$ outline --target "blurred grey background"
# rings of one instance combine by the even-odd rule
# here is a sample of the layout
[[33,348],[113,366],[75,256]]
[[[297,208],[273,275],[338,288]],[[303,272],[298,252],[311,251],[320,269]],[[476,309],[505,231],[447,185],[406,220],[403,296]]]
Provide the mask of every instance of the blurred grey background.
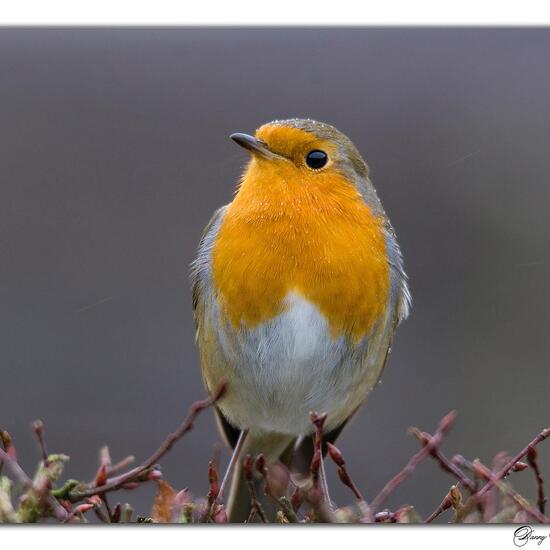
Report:
[[[39,456],[28,426],[35,417],[45,421],[49,448],[71,455],[68,476],[89,479],[95,473],[99,446],[108,443],[116,460],[130,453],[145,459],[181,420],[191,402],[204,396],[195,342],[187,271],[203,228],[216,208],[230,200],[247,155],[227,138],[234,131],[251,131],[270,119],[297,116],[330,122],[350,136],[363,154],[404,251],[414,299],[412,316],[400,329],[383,382],[339,442],[355,480],[370,500],[419,446],[405,431],[412,424],[432,432],[441,415],[456,407],[460,416],[443,449],[489,462],[498,450],[517,451],[550,422],[548,349],[550,250],[550,109],[550,29],[206,29],[5,29],[0,29],[0,369],[0,424],[14,435],[22,464],[30,470]],[[206,413],[162,463],[169,482],[202,495],[207,491],[207,465],[218,437],[211,413]],[[453,481],[428,460],[387,502],[390,507],[409,502],[425,515],[437,506]],[[147,514],[153,488],[123,494],[139,513]],[[352,500],[329,467],[334,498],[341,503]],[[517,487],[534,496],[532,473],[516,474]],[[541,447],[542,471],[550,473],[550,448]]]

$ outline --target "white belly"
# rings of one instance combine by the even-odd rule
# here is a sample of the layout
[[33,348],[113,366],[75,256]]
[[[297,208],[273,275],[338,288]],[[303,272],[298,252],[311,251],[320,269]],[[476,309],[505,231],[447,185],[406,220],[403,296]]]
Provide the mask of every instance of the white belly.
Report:
[[[376,369],[368,369],[366,338],[358,344],[353,346],[343,337],[332,339],[328,323],[317,307],[297,294],[289,294],[287,298],[287,310],[276,318],[253,329],[245,329],[220,335],[226,358],[240,358],[232,362],[236,378],[230,383],[234,397],[227,404],[230,410],[224,411],[235,424],[242,428],[247,427],[257,431],[274,431],[296,435],[311,432],[309,416],[310,411],[327,412],[329,426],[332,418],[341,420],[342,411],[347,410],[349,414],[363,399],[368,391],[377,378]],[[366,374],[368,370],[372,371],[372,376]]]

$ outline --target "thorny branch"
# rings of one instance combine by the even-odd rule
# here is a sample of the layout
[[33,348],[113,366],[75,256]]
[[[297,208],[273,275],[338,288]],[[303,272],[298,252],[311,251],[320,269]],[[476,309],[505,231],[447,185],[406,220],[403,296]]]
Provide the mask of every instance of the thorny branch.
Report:
[[547,499],[545,495],[544,488],[544,482],[538,462],[538,452],[535,447],[530,447],[530,448],[527,454],[527,459],[529,464],[532,468],[535,474],[535,478],[537,483],[537,490],[538,498],[537,502],[539,510],[543,515],[545,512],[545,507]]
[[251,511],[248,522],[251,522],[256,513],[264,524],[269,522],[263,508],[257,498],[256,491],[254,486],[253,471],[253,461],[251,456],[247,455],[244,459],[242,467],[243,467],[244,477],[250,494],[251,502]]
[[[487,485],[492,484],[496,485],[501,491],[510,497],[517,505],[531,516],[541,523],[547,523],[548,519],[545,515],[531,505],[525,498],[520,495],[495,475],[477,459],[474,462],[474,466],[480,473],[480,475],[488,481]],[[479,498],[481,491],[471,497],[475,500]]]
[[421,432],[416,428],[412,428],[408,431],[413,434],[424,446],[430,444],[430,455],[438,462],[442,469],[455,476],[462,485],[470,490],[470,492],[475,492],[476,488],[474,483],[454,464],[440,451],[437,444],[433,440],[433,436],[432,436],[426,432]]
[[423,448],[414,455],[403,469],[387,483],[376,497],[371,501],[371,509],[374,511],[378,510],[381,505],[386,499],[408,476],[410,476],[418,464],[440,445],[444,436],[451,428],[456,418],[456,412],[451,410],[440,422],[437,430],[434,436],[427,441]]
[[101,486],[100,491],[98,491],[97,483],[92,487],[79,491],[71,491],[68,496],[70,501],[74,502],[101,492],[103,494],[107,492],[116,490],[138,479],[152,469],[165,454],[170,451],[174,444],[188,432],[192,429],[196,417],[205,409],[211,406],[223,397],[226,391],[227,383],[222,383],[214,395],[203,400],[195,402],[191,407],[186,418],[177,430],[168,436],[159,448],[146,460],[140,465],[123,474],[105,481]]
[[490,482],[485,485],[478,493],[478,497],[484,496],[494,482],[504,479],[517,463],[521,461],[530,451],[530,449],[534,448],[543,441],[550,435],[550,428],[546,428],[539,433],[535,438],[504,466],[493,477]]
[[[442,419],[433,435],[415,428],[409,430],[421,442],[421,448],[372,500],[370,506],[349,472],[342,452],[331,443],[326,442],[326,451],[336,466],[339,479],[353,494],[355,505],[332,507],[328,495],[328,488],[322,466],[324,414],[312,413],[311,420],[315,426],[313,456],[310,467],[310,484],[297,486],[288,481],[273,484],[263,455],[247,456],[242,465],[252,504],[249,521],[292,523],[326,522],[389,523],[432,522],[448,510],[454,510],[453,522],[486,522],[533,521],[546,523],[550,520],[545,514],[546,499],[543,478],[536,447],[550,435],[550,428],[542,431],[512,459],[501,452],[496,456],[491,470],[477,459],[471,461],[457,454],[450,460],[441,450],[442,442],[455,421],[456,414],[453,410]],[[217,470],[218,459],[210,462],[208,469],[209,490],[206,499],[193,499],[186,489],[177,492],[163,479],[157,464],[181,437],[190,431],[198,414],[223,397],[226,387],[224,383],[213,396],[192,405],[185,420],[174,433],[170,434],[153,454],[138,466],[119,474],[135,460],[130,456],[113,465],[107,447],[101,450],[99,468],[93,480],[87,483],[69,479],[60,486],[56,486],[68,456],[48,454],[42,422],[37,421],[31,426],[39,444],[41,463],[32,480],[18,464],[13,441],[6,431],[0,430],[0,522],[28,522],[53,517],[62,522],[87,522],[87,513],[93,511],[97,520],[105,523],[192,522],[226,523],[228,519],[223,504]],[[426,457],[431,457],[440,468],[456,480],[433,512],[424,521],[409,504],[394,511],[379,509]],[[115,491],[134,488],[147,481],[157,482],[158,490],[149,516],[139,516],[132,520],[133,510],[128,504],[110,504],[107,494]],[[520,472],[530,467],[533,471],[537,489],[537,501],[534,505],[513,489],[505,479],[511,472]],[[272,517],[264,510],[256,492],[254,471],[260,474],[266,494],[276,507],[276,517]],[[21,489],[16,505],[6,473],[10,473]],[[460,487],[466,490],[467,498],[463,499]],[[2,475],[1,469],[4,464],[8,470]]]

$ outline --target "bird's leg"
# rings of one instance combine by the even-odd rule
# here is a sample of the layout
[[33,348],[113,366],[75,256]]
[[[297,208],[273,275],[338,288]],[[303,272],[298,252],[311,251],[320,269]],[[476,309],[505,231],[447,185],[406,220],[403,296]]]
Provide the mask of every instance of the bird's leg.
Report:
[[248,429],[246,429],[241,431],[229,463],[222,480],[216,501],[219,503],[223,498],[224,490],[230,479],[233,471],[238,460],[241,451],[248,433]]
[[323,493],[327,504],[332,510],[333,504],[330,497],[325,467],[324,462],[324,458],[321,453],[320,470],[320,479]]

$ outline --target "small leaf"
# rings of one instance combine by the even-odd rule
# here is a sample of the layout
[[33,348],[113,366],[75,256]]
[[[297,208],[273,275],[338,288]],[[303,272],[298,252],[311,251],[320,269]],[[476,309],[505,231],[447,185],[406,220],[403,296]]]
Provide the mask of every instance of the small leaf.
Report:
[[176,492],[168,483],[163,480],[158,480],[158,488],[152,508],[151,512],[151,516],[156,523],[170,523],[172,520],[172,513]]

